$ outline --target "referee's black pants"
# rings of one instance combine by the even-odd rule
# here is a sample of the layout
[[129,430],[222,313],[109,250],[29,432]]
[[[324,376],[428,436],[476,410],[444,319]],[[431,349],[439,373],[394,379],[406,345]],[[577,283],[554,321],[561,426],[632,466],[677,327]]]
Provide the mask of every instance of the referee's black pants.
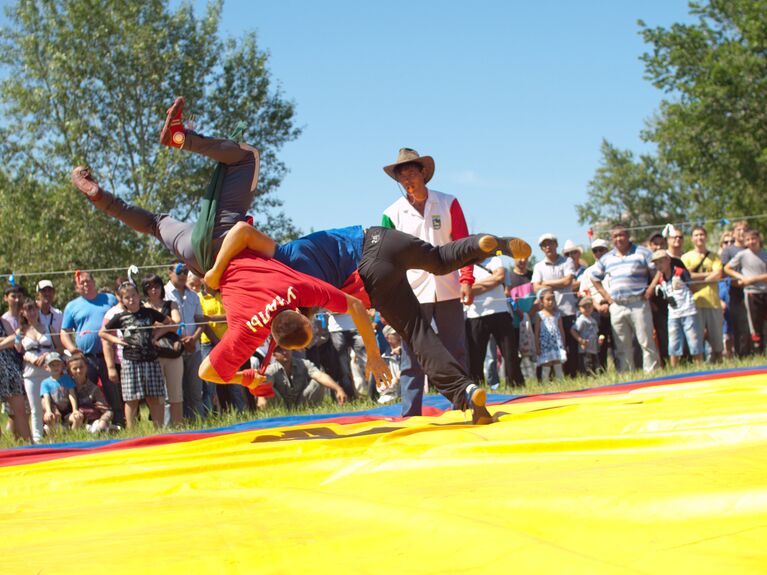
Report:
[[431,320],[422,314],[420,304],[409,284],[406,273],[410,269],[421,269],[436,275],[444,275],[465,266],[480,262],[487,258],[490,254],[480,249],[478,244],[479,236],[475,235],[440,246],[434,246],[415,237],[394,229],[375,227],[366,230],[363,250],[358,270],[372,304],[401,336],[413,352],[434,388],[451,401],[456,409],[467,409],[465,391],[472,381],[462,365],[449,353],[431,327]]

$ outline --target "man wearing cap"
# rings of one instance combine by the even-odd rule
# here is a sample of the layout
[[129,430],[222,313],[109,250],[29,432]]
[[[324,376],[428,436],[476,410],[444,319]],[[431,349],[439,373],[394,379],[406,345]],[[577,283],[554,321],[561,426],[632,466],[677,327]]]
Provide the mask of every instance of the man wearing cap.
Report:
[[55,300],[55,288],[50,280],[45,279],[38,282],[36,290],[36,301],[39,311],[40,322],[52,340],[57,351],[63,353],[63,347],[59,335],[61,329],[63,318],[63,313],[52,305]]
[[170,267],[169,272],[170,281],[165,285],[165,299],[176,302],[181,315],[182,327],[181,340],[184,346],[183,359],[183,406],[184,416],[190,418],[195,416],[204,417],[205,411],[202,400],[202,381],[198,374],[202,358],[199,342],[204,329],[202,309],[198,294],[187,287],[187,281],[189,270],[186,265],[179,263]]
[[99,293],[94,279],[89,271],[78,271],[75,275],[75,287],[80,296],[67,304],[64,309],[60,339],[64,349],[72,353],[79,350],[84,353],[88,367],[88,376],[93,382],[100,380],[106,397],[115,416],[115,425],[124,425],[124,410],[120,382],[112,382],[109,378],[107,366],[104,358],[101,340],[98,333],[101,328],[105,313],[117,303],[116,297],[112,294]]
[[564,365],[564,374],[574,378],[578,373],[579,368],[578,351],[578,343],[574,338],[571,331],[576,319],[577,307],[577,299],[574,289],[574,282],[576,271],[573,260],[557,254],[558,242],[556,236],[550,233],[545,233],[538,239],[538,244],[544,254],[545,258],[534,265],[532,280],[535,293],[546,286],[554,291],[557,307],[562,317],[565,336],[565,345],[567,353],[567,359]]
[[[621,225],[615,225],[611,230],[611,237],[614,248],[596,262],[592,276],[592,280],[595,288],[609,304],[610,317],[618,355],[620,371],[634,370],[635,366],[633,352],[633,338],[635,335],[642,349],[643,369],[648,372],[658,368],[658,355],[653,336],[653,325],[649,302],[652,291],[649,284],[656,271],[651,259],[653,253],[645,247],[633,244],[625,227]],[[609,289],[605,289],[602,283],[608,275],[610,279]]]
[[[433,178],[435,166],[432,156],[421,156],[413,149],[401,148],[395,162],[384,167],[384,172],[400,184],[407,193],[385,209],[381,226],[399,230],[412,235],[435,246],[441,246],[468,236],[468,229],[461,206],[455,197],[429,188],[425,185]],[[443,276],[436,276],[425,271],[416,269],[408,271],[407,278],[420,304],[422,315],[436,325],[437,335],[449,352],[462,367],[467,367],[467,355],[465,329],[462,303],[468,305],[472,304],[473,298],[471,287],[474,282],[472,265]],[[407,343],[403,341],[400,380],[403,416],[420,415],[424,390],[424,372]]]

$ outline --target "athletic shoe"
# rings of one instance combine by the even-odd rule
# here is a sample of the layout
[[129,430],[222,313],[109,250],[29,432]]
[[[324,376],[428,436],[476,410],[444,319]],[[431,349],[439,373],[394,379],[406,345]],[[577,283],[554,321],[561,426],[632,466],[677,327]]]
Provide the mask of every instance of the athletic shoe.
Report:
[[519,238],[513,237],[498,237],[498,250],[503,254],[511,257],[516,260],[526,260],[531,256],[532,252],[531,246],[525,241]]
[[71,181],[77,189],[92,201],[98,200],[102,194],[102,190],[92,176],[89,169],[83,166],[78,166],[71,172]]
[[182,148],[185,141],[185,130],[182,120],[182,116],[184,101],[184,97],[177,97],[169,109],[167,110],[165,123],[161,131],[160,138],[160,144],[171,147]]
[[472,409],[472,424],[477,425],[486,425],[493,422],[492,416],[485,407],[486,399],[486,391],[475,384],[470,384],[465,391],[466,397],[466,403],[468,408]]

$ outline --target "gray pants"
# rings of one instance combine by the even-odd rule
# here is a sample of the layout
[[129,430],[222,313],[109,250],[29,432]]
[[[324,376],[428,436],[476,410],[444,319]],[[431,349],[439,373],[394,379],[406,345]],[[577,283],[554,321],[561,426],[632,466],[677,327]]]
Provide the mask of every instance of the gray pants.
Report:
[[[226,170],[218,203],[213,233],[215,252],[219,248],[223,237],[234,224],[244,220],[254,200],[260,164],[259,152],[250,146],[223,139],[208,138],[187,130],[184,150],[200,154],[226,165]],[[104,191],[103,196],[93,203],[97,209],[119,220],[134,230],[157,238],[196,273],[201,276],[205,274],[197,262],[191,240],[194,224],[177,220],[166,214],[155,214],[139,207],[128,204],[111,193]]]
[[294,405],[289,405],[276,387],[274,388],[275,398],[288,408],[297,408],[305,406],[310,407],[316,407],[322,404],[327,391],[327,389],[316,381],[311,379],[303,390],[298,404]]
[[192,353],[184,352],[182,356],[183,360],[184,368],[182,383],[183,389],[183,409],[184,417],[191,418],[196,416],[205,417],[205,411],[202,399],[202,381],[199,377],[198,373],[202,359],[200,349]]
[[615,341],[616,353],[619,359],[618,371],[630,371],[635,369],[633,350],[633,337],[635,336],[642,350],[644,372],[649,372],[658,368],[658,355],[653,335],[653,322],[649,302],[643,299],[639,299],[621,304],[615,302],[609,306],[610,318]]

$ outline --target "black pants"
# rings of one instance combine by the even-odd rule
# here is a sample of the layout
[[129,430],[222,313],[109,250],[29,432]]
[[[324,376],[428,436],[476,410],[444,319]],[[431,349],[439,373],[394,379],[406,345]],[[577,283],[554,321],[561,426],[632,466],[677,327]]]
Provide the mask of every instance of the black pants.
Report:
[[746,357],[751,355],[753,349],[751,337],[751,333],[743,288],[735,287],[730,287],[730,317],[733,329],[733,345],[736,356],[741,357]]
[[579,366],[581,373],[585,375],[594,375],[600,371],[599,355],[594,353],[578,353]]
[[651,305],[653,324],[657,340],[658,353],[661,360],[661,365],[665,365],[669,363],[668,342],[668,305],[666,301],[656,298]]
[[472,381],[461,364],[449,353],[430,326],[430,320],[423,315],[420,304],[408,282],[406,272],[410,269],[421,269],[436,275],[444,275],[465,266],[480,262],[490,255],[479,248],[478,241],[479,236],[472,236],[441,246],[434,246],[415,237],[393,229],[374,227],[366,231],[362,257],[358,267],[358,271],[373,305],[409,346],[431,382],[438,391],[452,402],[456,409],[466,409],[465,390]]
[[100,380],[105,397],[109,405],[113,412],[113,424],[125,427],[125,416],[120,381],[114,382],[110,381],[103,354],[89,353],[85,354],[88,378],[94,383]]
[[764,350],[764,323],[767,318],[767,293],[745,293],[745,306],[751,338],[752,349],[754,353],[762,353]]
[[[521,372],[520,361],[518,350],[518,333],[514,326],[511,314],[502,312],[475,318],[466,319],[466,329],[469,357],[470,374],[476,383],[480,384],[484,382],[484,361],[491,334],[500,348],[504,361],[504,373],[507,385],[524,385],[524,379]],[[492,356],[495,357],[495,349]]]
[[568,377],[577,377],[580,372],[578,354],[579,356],[579,345],[571,333],[571,329],[574,325],[576,320],[575,314],[570,316],[562,316],[563,327],[565,334],[565,339],[564,343],[567,353],[567,359],[563,366],[563,372]]

